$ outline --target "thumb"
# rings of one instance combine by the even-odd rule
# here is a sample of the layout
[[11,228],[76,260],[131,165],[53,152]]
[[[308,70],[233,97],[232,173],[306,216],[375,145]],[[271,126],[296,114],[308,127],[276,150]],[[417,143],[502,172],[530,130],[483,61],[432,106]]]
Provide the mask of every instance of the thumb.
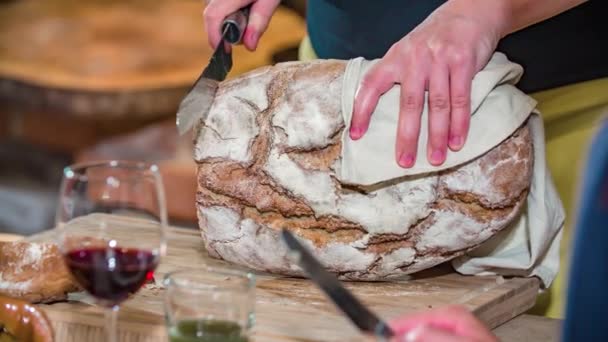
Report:
[[280,0],[258,0],[252,4],[250,11],[248,23],[243,42],[248,50],[256,50],[260,37],[266,30],[271,19],[273,13],[280,3]]

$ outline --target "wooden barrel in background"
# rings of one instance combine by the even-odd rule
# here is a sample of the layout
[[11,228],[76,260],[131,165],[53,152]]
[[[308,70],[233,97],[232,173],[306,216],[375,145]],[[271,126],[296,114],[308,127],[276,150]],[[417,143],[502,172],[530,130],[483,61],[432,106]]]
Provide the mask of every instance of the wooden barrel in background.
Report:
[[[16,141],[28,143],[42,150],[59,151],[79,162],[97,159],[135,159],[162,162],[170,206],[184,207],[178,203],[189,203],[193,209],[186,214],[170,210],[170,215],[181,220],[194,221],[194,194],[194,164],[189,156],[177,151],[177,137],[173,152],[155,153],[158,145],[166,142],[168,135],[175,135],[174,128],[175,113],[182,98],[208,62],[212,52],[206,40],[202,16],[203,6],[201,0],[93,0],[81,1],[59,0],[17,0],[0,2],[0,127],[0,141]],[[234,49],[234,68],[229,77],[272,63],[275,53],[297,46],[305,33],[304,19],[297,12],[280,6],[256,52],[252,53],[239,46]],[[105,144],[113,145],[125,137],[139,137],[150,142],[147,147],[127,145],[120,149],[121,153],[101,153]],[[155,127],[162,127],[166,134],[148,136]]]

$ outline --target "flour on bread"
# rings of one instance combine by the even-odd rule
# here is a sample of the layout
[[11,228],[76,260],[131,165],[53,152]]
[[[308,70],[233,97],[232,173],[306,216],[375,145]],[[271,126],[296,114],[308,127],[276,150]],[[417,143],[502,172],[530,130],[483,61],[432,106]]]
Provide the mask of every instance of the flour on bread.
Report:
[[316,61],[279,64],[221,84],[212,109],[198,133],[196,159],[199,164],[199,192],[197,196],[199,221],[206,248],[212,256],[254,269],[286,275],[303,276],[302,270],[287,257],[287,250],[280,236],[280,229],[291,229],[328,269],[343,279],[372,281],[398,277],[425,269],[459,256],[476,247],[507,226],[519,213],[529,188],[533,155],[528,127],[524,125],[513,136],[478,159],[445,171],[401,178],[366,187],[341,183],[337,176],[340,167],[341,135],[346,128],[340,108],[341,81],[345,65],[343,61]]

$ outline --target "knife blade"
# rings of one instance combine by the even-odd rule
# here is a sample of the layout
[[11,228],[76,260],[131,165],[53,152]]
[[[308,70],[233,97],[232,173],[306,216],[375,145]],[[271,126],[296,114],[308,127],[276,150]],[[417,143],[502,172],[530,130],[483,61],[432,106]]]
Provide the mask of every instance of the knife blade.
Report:
[[222,31],[221,40],[210,59],[209,63],[182,100],[179,106],[176,117],[176,123],[180,136],[189,131],[197,122],[206,116],[210,109],[218,87],[219,83],[224,80],[232,67],[232,53],[226,51],[225,42],[232,44],[238,44],[242,41],[243,34],[247,24],[250,6],[248,6],[232,14],[225,19],[222,25]]
[[292,233],[285,229],[282,229],[282,238],[292,253],[291,255],[304,271],[308,274],[311,279],[333,302],[360,330],[378,337],[389,339],[395,335],[388,325],[379,318],[360,302],[352,293],[342,286],[339,280],[327,271],[297,239]]

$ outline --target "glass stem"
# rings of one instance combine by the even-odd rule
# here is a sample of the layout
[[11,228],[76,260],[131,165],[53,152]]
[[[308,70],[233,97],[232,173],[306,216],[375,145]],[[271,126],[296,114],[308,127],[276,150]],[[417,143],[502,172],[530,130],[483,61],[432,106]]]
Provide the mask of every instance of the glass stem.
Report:
[[105,317],[106,315],[106,325],[105,329],[106,335],[106,342],[118,342],[117,323],[117,319],[120,306],[116,305],[111,308],[106,310]]

